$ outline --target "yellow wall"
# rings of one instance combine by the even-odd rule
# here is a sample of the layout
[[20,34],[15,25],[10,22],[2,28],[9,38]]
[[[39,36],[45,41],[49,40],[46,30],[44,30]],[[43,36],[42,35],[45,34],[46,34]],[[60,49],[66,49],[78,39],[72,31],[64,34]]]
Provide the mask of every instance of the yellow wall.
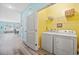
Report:
[[[43,32],[47,31],[51,29],[52,30],[64,29],[69,30],[75,30],[77,33],[77,42],[79,42],[79,8],[79,4],[64,4],[60,3],[62,4],[56,4],[49,6],[49,7],[42,10],[38,12],[38,16],[39,20],[38,22],[39,22],[38,28],[38,32],[39,44],[39,49],[41,46],[42,32]],[[66,16],[65,18],[65,12],[64,14],[65,10],[69,9],[74,8],[76,12],[75,11],[75,16],[67,18]],[[63,23],[63,27],[61,28],[57,28],[56,25],[58,23]],[[53,21],[49,20],[48,19],[49,15],[50,16],[54,17]],[[79,43],[78,44],[78,49],[79,47]]]

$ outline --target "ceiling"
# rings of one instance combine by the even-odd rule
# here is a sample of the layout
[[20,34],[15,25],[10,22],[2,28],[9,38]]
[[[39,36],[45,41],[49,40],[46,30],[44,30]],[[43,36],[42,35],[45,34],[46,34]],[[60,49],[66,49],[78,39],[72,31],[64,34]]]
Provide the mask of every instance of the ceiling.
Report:
[[25,3],[0,3],[0,21],[4,21],[13,22],[20,22],[20,16],[21,14],[20,13],[29,5]]
[[0,3],[0,9],[7,9],[12,10],[18,12],[20,12],[24,10],[28,5],[28,3]]

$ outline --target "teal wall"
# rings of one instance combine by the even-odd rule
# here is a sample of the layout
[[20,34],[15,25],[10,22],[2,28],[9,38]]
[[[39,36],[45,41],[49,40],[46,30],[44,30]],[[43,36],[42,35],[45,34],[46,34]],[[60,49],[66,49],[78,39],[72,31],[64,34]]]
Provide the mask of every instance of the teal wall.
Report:
[[10,26],[14,28],[15,30],[16,28],[16,24],[17,24],[19,23],[11,22],[4,22],[0,21],[0,32],[4,32],[6,27],[6,26]]

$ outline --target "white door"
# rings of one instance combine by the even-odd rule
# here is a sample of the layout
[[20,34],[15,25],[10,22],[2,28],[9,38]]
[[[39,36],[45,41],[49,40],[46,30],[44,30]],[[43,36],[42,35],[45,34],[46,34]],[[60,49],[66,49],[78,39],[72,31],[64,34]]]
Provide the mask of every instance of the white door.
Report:
[[32,15],[27,16],[27,45],[34,50],[37,50],[38,49],[38,45],[37,32],[37,22],[38,18],[37,20],[37,14],[35,13],[30,14]]
[[67,37],[63,36],[55,36],[54,39],[54,53],[57,55],[73,55],[74,53],[74,41],[72,37],[69,37],[65,36]]

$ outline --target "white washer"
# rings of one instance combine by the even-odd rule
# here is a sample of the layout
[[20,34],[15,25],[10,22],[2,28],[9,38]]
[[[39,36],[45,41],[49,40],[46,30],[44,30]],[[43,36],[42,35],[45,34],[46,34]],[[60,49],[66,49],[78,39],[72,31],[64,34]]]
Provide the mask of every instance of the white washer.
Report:
[[47,51],[51,53],[53,53],[57,55],[76,55],[77,53],[77,36],[75,32],[69,30],[69,32],[67,29],[67,32],[62,30],[63,31],[55,32],[43,32],[42,39],[42,48]]
[[42,38],[42,48],[47,51],[51,53],[54,53],[54,47],[53,43],[54,41],[53,40],[53,36],[52,35],[47,33],[43,33]]

